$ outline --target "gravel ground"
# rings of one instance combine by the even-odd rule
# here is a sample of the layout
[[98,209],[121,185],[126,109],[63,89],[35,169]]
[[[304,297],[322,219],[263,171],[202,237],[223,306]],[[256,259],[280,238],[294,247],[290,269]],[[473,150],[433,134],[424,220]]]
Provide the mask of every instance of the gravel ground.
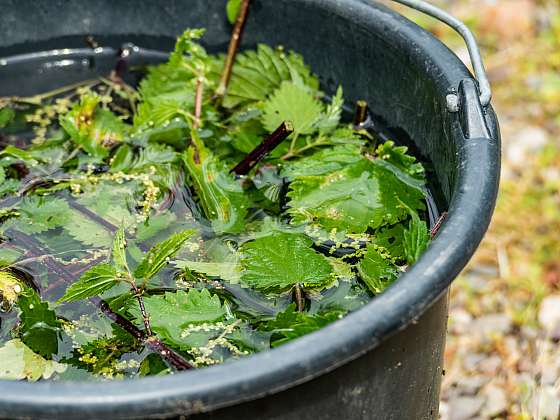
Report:
[[[435,2],[467,22],[478,36],[494,91],[494,105],[501,120],[503,145],[503,176],[500,195],[493,223],[477,254],[452,288],[440,415],[445,420],[490,419],[559,419],[560,400],[560,108],[560,3],[556,0],[440,0]],[[444,27],[413,13],[408,15],[437,34],[467,61],[468,55],[459,38]]]

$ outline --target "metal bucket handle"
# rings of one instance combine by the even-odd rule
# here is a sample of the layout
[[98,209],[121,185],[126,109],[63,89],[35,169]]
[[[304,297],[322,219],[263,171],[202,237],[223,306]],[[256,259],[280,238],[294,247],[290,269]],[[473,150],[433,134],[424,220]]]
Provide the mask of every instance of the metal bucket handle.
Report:
[[[478,83],[480,104],[485,108],[489,105],[492,97],[491,87],[486,72],[477,42],[473,34],[470,30],[464,23],[443,10],[422,0],[391,0],[417,10],[443,22],[459,33],[466,43],[470,58]],[[459,112],[459,100],[456,93],[452,93],[447,96],[447,107],[450,112]]]

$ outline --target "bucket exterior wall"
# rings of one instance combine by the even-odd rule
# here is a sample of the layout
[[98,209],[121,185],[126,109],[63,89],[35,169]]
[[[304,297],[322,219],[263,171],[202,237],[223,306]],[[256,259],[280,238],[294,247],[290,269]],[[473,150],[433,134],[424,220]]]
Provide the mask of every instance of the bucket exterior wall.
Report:
[[[440,210],[449,210],[448,219],[422,258],[385,292],[363,308],[321,330],[273,350],[232,363],[171,376],[109,383],[19,383],[0,381],[0,417],[77,418],[119,418],[184,415],[212,419],[240,418],[297,419],[436,418],[449,285],[467,263],[487,229],[495,202],[499,177],[500,134],[493,109],[480,110],[490,135],[478,138],[466,138],[461,114],[447,111],[446,95],[472,76],[456,56],[426,31],[388,9],[365,0],[254,0],[243,41],[248,48],[258,43],[281,44],[300,53],[322,79],[325,90],[332,92],[340,82],[349,100],[366,99],[374,113],[401,139],[406,139],[414,150],[433,163],[433,183],[441,193],[436,196]],[[93,34],[101,45],[134,41],[144,35],[162,37],[156,44],[143,47],[171,49],[170,37],[177,36],[186,27],[207,27],[205,41],[211,51],[226,50],[231,28],[225,17],[225,0],[95,0],[0,0],[0,58],[29,51],[41,42],[40,49],[84,47],[83,36]]]

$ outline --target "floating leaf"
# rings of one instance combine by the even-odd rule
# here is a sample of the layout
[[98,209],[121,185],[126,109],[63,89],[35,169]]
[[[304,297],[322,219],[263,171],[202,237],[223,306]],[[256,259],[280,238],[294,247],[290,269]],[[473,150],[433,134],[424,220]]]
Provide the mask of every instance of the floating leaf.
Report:
[[417,261],[428,246],[431,238],[426,222],[421,220],[416,212],[410,210],[411,219],[409,223],[408,228],[403,231],[404,239],[403,244],[407,262],[410,265]]
[[[191,288],[188,292],[179,290],[175,293],[166,292],[165,295],[144,296],[144,303],[147,314],[148,313],[153,331],[165,340],[171,343],[178,343],[182,345],[186,343],[182,334],[184,328],[190,324],[194,324],[213,323],[222,320],[226,314],[226,309],[222,304],[218,296],[210,294],[208,290],[204,289],[200,291]],[[138,319],[143,319],[138,307],[134,307],[131,311],[134,316]]]
[[28,348],[24,343],[17,339],[13,339],[5,343],[3,347],[0,347],[0,379],[9,380],[20,380],[25,379],[34,382],[40,379],[49,379],[55,374],[65,372],[67,365],[45,359]]
[[177,253],[188,239],[193,235],[194,231],[190,230],[186,230],[182,232],[174,234],[166,240],[152,247],[144,257],[134,272],[134,277],[143,279],[146,281],[150,279],[158,273],[165,265],[169,263],[171,258]]
[[285,121],[291,121],[294,128],[294,135],[298,135],[311,134],[316,131],[316,124],[321,117],[323,108],[322,104],[307,90],[303,87],[294,83],[284,82],[279,89],[275,91],[271,97],[264,105],[262,119],[263,125],[269,132],[273,131]]
[[51,358],[58,350],[58,339],[60,328],[60,324],[54,311],[50,309],[47,302],[42,302],[39,296],[34,290],[27,288],[19,297],[17,303],[20,310],[20,319],[21,323],[20,328],[22,340],[30,349],[46,358]]
[[381,293],[384,289],[394,282],[398,276],[399,272],[398,268],[392,261],[390,256],[380,247],[371,244],[367,246],[366,251],[363,257],[357,265],[358,272],[360,276],[372,293],[377,294]]
[[328,283],[331,279],[332,268],[326,257],[314,251],[311,247],[314,242],[303,234],[276,232],[243,244],[240,251],[242,256],[242,266],[244,270],[241,277],[243,283],[258,290],[267,292],[278,291],[285,291],[298,283],[306,287],[319,287]]
[[241,4],[241,0],[228,0],[226,7],[226,11],[228,19],[231,24],[235,23],[236,20],[239,13]]
[[85,272],[76,282],[69,286],[64,295],[58,300],[61,302],[67,302],[81,300],[89,297],[98,296],[115,286],[120,281],[117,270],[112,266],[108,264],[100,264]]

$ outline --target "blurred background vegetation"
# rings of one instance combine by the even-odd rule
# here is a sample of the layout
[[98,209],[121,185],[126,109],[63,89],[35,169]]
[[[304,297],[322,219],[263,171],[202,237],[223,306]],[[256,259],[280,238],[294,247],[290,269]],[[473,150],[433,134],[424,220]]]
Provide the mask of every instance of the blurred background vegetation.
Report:
[[[503,167],[500,196],[491,228],[472,262],[452,288],[450,304],[449,334],[446,349],[441,408],[441,418],[453,420],[502,418],[507,419],[559,419],[560,393],[560,196],[560,0],[430,0],[468,24],[477,36],[493,88],[493,105],[500,119],[503,143]],[[460,37],[444,25],[405,8],[396,7],[403,13],[439,37],[468,64],[468,53]]]

